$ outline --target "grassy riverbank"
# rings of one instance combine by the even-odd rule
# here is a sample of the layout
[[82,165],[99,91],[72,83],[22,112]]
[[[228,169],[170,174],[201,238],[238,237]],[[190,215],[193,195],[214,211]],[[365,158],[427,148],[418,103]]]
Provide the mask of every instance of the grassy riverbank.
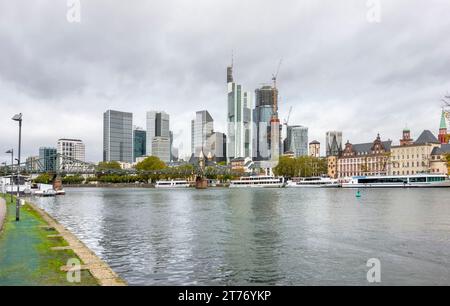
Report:
[[54,247],[68,246],[67,242],[62,238],[57,236],[59,233],[53,228],[48,226],[41,216],[31,206],[27,204],[21,207],[21,218],[20,222],[15,222],[15,203],[11,205],[9,195],[6,199],[7,205],[7,212],[5,221],[2,232],[0,232],[0,285],[62,285],[66,286],[75,285],[98,285],[97,280],[92,276],[88,270],[81,270],[81,282],[77,283],[67,282],[67,272],[61,271],[61,267],[66,266],[69,259],[74,258],[79,259],[72,250],[50,250]]

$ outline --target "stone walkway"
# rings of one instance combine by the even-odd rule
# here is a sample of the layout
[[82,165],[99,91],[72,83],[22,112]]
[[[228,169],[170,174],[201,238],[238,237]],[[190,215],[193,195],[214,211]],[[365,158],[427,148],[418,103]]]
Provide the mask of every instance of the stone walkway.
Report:
[[0,231],[2,230],[5,217],[6,217],[6,207],[5,200],[1,198],[0,199]]
[[[97,256],[70,232],[50,216],[44,211],[35,205],[30,203],[30,205],[35,211],[39,213],[49,226],[55,228],[55,229],[69,245],[69,247],[60,248],[62,249],[72,249],[75,253],[83,262],[82,270],[86,269],[89,270],[93,277],[97,279],[100,285],[107,286],[124,286],[126,284],[108,265]],[[70,267],[61,267],[61,270],[66,271]],[[58,252],[60,249],[55,248],[51,251]]]

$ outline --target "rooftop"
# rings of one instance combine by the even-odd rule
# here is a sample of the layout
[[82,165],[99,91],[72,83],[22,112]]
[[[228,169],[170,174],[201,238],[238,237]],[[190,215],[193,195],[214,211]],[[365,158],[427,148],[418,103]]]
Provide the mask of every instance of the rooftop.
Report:
[[414,143],[414,144],[419,145],[423,145],[433,143],[439,144],[440,143],[438,139],[434,136],[432,132],[428,130],[424,130],[422,133]]

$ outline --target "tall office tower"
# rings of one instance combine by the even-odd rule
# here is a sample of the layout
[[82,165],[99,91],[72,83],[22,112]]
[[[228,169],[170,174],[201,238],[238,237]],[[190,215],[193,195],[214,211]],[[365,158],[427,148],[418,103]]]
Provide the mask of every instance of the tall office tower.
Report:
[[285,146],[286,150],[294,153],[295,157],[306,156],[308,155],[308,128],[300,125],[293,126],[287,126],[287,136],[285,142]]
[[56,160],[57,149],[55,148],[46,147],[42,147],[40,148],[39,149],[39,159],[42,166],[42,171],[49,172],[55,172],[57,169],[57,158]]
[[146,131],[139,127],[135,127],[133,131],[133,160],[135,163],[136,159],[136,158],[141,157],[146,155]]
[[81,140],[77,139],[59,139],[57,143],[57,153],[64,156],[68,157],[73,160],[67,160],[63,163],[63,157],[60,156],[58,162],[58,168],[64,170],[64,167],[69,165],[73,169],[82,165],[77,161],[85,162],[85,145]]
[[270,124],[270,150],[271,160],[273,161],[277,161],[279,160],[280,150],[280,123],[279,119],[275,118],[272,118]]
[[214,132],[208,139],[208,147],[210,150],[210,156],[213,157],[216,162],[226,161],[227,155],[226,157],[227,141],[226,136],[224,133],[218,132]]
[[146,152],[148,156],[154,155],[152,151],[152,141],[154,137],[163,137],[170,138],[170,118],[168,114],[164,112],[149,111],[147,114],[147,138],[146,143],[147,145]]
[[227,127],[228,133],[227,142],[227,156],[228,160],[240,157],[253,157],[253,127],[252,96],[250,92],[243,91],[242,86],[237,84],[233,80],[232,69],[234,68],[230,65],[227,69],[228,104],[227,119]]
[[152,138],[152,156],[156,156],[157,157],[164,162],[170,162],[170,138],[168,137],[157,136]]
[[191,145],[192,153],[195,157],[199,157],[202,151],[206,156],[210,153],[211,149],[208,145],[208,138],[213,134],[214,124],[213,118],[211,116],[208,111],[204,110],[202,111],[197,111],[195,119],[191,121]]
[[[255,109],[253,118],[256,126],[254,147],[256,151],[255,156],[257,160],[265,160],[274,159],[270,156],[275,152],[280,152],[281,133],[280,130],[282,127],[279,123],[271,122],[273,119],[278,120],[278,103],[277,105],[278,90],[274,87],[266,85],[255,90]],[[272,126],[277,126],[277,131],[272,131]],[[278,141],[272,141],[272,136],[277,137]],[[272,144],[277,147],[278,148],[273,148]]]
[[115,161],[131,163],[133,162],[133,128],[132,124],[133,114],[131,113],[109,110],[104,113],[103,140],[103,161]]
[[174,137],[173,136],[173,132],[171,131],[169,131],[170,148],[170,161],[173,161],[173,141]]
[[339,156],[342,151],[342,132],[338,131],[328,131],[326,134],[326,156]]

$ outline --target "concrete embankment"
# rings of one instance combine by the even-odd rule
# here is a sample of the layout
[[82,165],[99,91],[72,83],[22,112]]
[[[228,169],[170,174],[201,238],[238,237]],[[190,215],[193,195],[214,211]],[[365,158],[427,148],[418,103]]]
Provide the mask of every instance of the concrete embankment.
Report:
[[[36,206],[35,204],[29,203],[30,206],[47,222],[49,226],[54,228],[59,234],[68,244],[68,246],[51,248],[53,251],[64,250],[71,250],[82,260],[83,264],[81,267],[82,270],[88,270],[101,286],[123,286],[127,283],[121,279],[111,268],[74,235],[43,210]],[[71,267],[62,267],[62,271],[68,271]]]
[[[28,202],[20,208],[20,221],[16,221],[15,203],[6,203],[0,194],[0,219],[3,223],[3,229],[0,233],[0,285],[41,285],[46,286],[50,285],[67,286],[80,285],[84,286],[93,285],[127,285],[105,262],[99,258],[71,233],[44,211],[31,203]],[[78,280],[70,277],[74,275],[79,275]]]

